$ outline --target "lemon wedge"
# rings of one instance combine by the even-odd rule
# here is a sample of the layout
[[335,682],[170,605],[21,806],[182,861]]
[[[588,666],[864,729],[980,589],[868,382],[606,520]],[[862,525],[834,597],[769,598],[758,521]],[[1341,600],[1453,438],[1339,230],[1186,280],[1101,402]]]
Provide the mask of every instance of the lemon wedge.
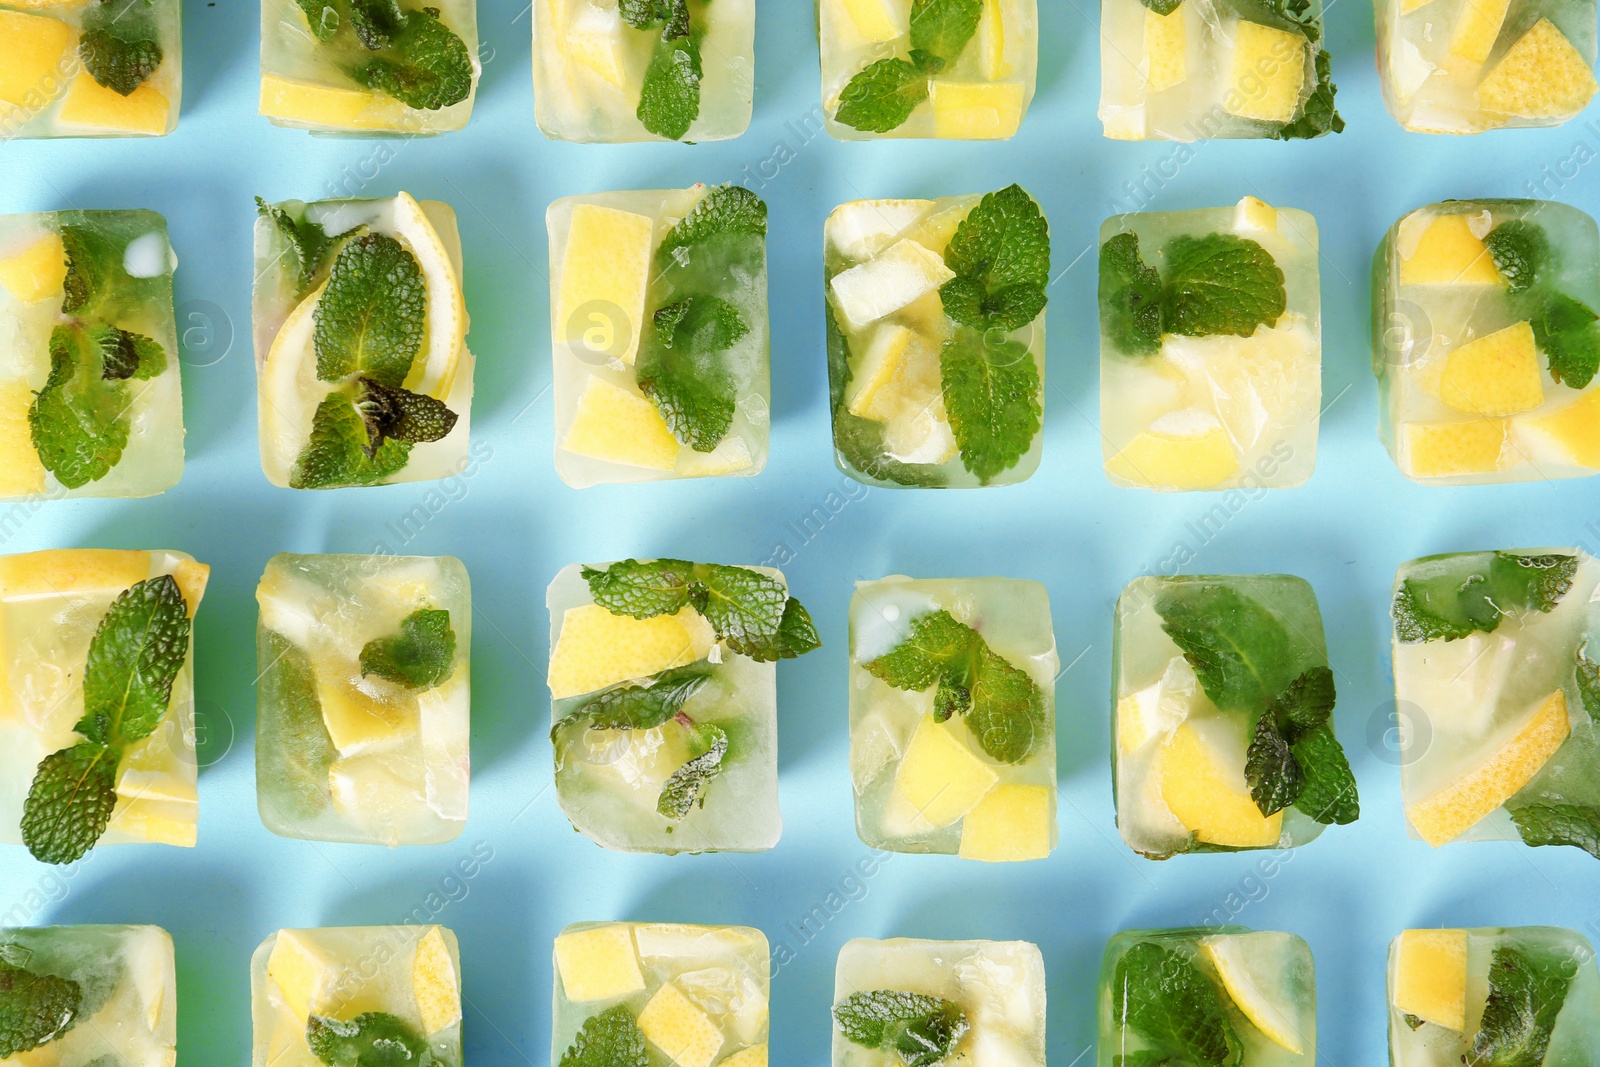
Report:
[[291,467],[309,437],[315,410],[329,389],[316,376],[315,360],[310,355],[314,347],[314,310],[325,288],[325,284],[304,298],[290,313],[275,337],[262,372],[258,389],[258,417],[263,470],[272,484],[287,488]]
[[416,258],[423,274],[427,292],[426,348],[414,362],[404,384],[405,388],[443,401],[449,396],[465,345],[468,320],[459,276],[449,251],[429,215],[430,211],[449,211],[444,206],[430,203],[426,208],[407,193],[401,191],[395,198],[392,217],[393,235],[401,239]]
[[1294,935],[1281,932],[1253,932],[1206,937],[1200,943],[1203,953],[1215,968],[1227,994],[1245,1017],[1271,1041],[1295,1055],[1303,1053],[1301,1028],[1287,1010],[1272,999],[1271,991],[1283,989],[1289,984],[1283,972],[1292,964],[1295,954]]

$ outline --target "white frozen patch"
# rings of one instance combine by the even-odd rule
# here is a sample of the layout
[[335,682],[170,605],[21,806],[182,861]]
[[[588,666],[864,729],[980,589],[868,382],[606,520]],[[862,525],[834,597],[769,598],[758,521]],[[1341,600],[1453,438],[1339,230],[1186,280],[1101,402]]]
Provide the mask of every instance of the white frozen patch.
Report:
[[331,236],[343,235],[359,226],[367,225],[379,230],[392,228],[392,200],[358,200],[319,205],[308,205],[306,212],[307,219],[318,224]]
[[150,232],[130,241],[124,252],[124,270],[131,277],[141,279],[154,278],[173,272],[177,266],[177,259],[164,234],[160,232]]

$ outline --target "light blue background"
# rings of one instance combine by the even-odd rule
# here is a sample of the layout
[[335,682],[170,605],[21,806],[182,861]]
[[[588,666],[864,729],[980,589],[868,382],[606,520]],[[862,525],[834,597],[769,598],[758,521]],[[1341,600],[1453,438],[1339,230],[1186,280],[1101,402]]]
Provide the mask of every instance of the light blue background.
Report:
[[[836,143],[815,131],[818,82],[812,6],[804,0],[765,0],[760,13],[755,123],[739,140],[705,145],[585,146],[548,143],[533,125],[528,14],[521,0],[480,0],[485,71],[475,116],[465,132],[413,142],[323,139],[273,127],[256,115],[258,11],[248,0],[186,4],[185,104],[177,134],[161,140],[23,142],[0,145],[0,212],[145,206],[166,214],[177,251],[189,463],[180,487],[151,501],[62,501],[0,518],[4,552],[74,546],[181,548],[214,567],[196,637],[202,808],[199,848],[103,848],[69,873],[50,871],[17,847],[0,855],[0,912],[29,923],[155,922],[171,930],[179,947],[180,1063],[197,1067],[249,1062],[248,955],[276,927],[383,923],[430,912],[461,937],[471,1067],[548,1062],[551,937],[569,921],[620,918],[754,924],[794,953],[773,980],[772,1055],[784,1067],[826,1063],[834,955],[851,936],[1026,938],[1041,945],[1049,972],[1049,1056],[1057,1067],[1093,1063],[1096,982],[1104,940],[1121,928],[1232,920],[1305,935],[1317,956],[1323,1065],[1366,1067],[1385,1062],[1383,964],[1387,941],[1405,925],[1558,924],[1600,932],[1600,866],[1575,850],[1468,844],[1435,851],[1406,837],[1388,728],[1387,596],[1395,565],[1420,553],[1499,546],[1600,545],[1600,486],[1595,481],[1449,489],[1414,487],[1397,473],[1376,439],[1376,388],[1368,368],[1368,261],[1385,227],[1409,208],[1448,197],[1529,195],[1530,184],[1596,213],[1600,142],[1600,124],[1452,139],[1403,134],[1382,108],[1374,72],[1372,12],[1361,0],[1335,0],[1327,21],[1346,134],[1308,143],[1125,144],[1099,135],[1097,12],[1083,0],[1043,0],[1039,91],[1020,135],[1008,144]],[[550,787],[544,587],[561,565],[640,554],[758,563],[775,555],[821,628],[825,648],[779,670],[783,841],[759,856],[637,857],[606,853],[568,828]],[[770,203],[774,399],[771,465],[760,477],[569,490],[553,474],[544,207],[559,195],[744,179]],[[1054,254],[1043,466],[1022,486],[978,492],[863,491],[832,467],[820,310],[822,220],[844,199],[986,191],[1017,180],[1038,196],[1052,223]],[[1322,227],[1325,397],[1318,471],[1307,487],[1252,498],[1203,526],[1219,495],[1162,496],[1109,486],[1099,468],[1093,238],[1107,213],[1229,204],[1245,193],[1313,211]],[[1341,696],[1336,720],[1362,786],[1363,815],[1260,875],[1264,853],[1143,861],[1123,846],[1114,827],[1107,753],[1110,607],[1129,577],[1166,568],[1194,572],[1290,571],[1309,578],[1320,597]],[[249,323],[252,199],[392,193],[449,200],[460,215],[478,377],[473,437],[492,453],[446,497],[428,484],[307,494],[270,488],[258,468]],[[262,829],[253,796],[254,585],[268,556],[280,551],[367,552],[379,543],[395,552],[459,555],[475,581],[473,815],[457,843],[395,850],[288,842]],[[847,771],[845,613],[853,581],[890,574],[1027,576],[1048,584],[1065,672],[1058,685],[1062,847],[1047,861],[1008,867],[902,855],[861,880]],[[456,869],[477,848],[494,856],[467,880]],[[429,518],[407,536],[395,531],[419,503]]]

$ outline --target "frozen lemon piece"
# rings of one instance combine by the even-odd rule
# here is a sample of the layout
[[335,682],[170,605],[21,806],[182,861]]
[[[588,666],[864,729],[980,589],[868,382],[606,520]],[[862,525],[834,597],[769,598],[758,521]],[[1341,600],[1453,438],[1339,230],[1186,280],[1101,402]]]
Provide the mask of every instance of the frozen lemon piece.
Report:
[[1508,10],[1510,0],[1463,0],[1450,47],[1451,54],[1464,58],[1473,63],[1483,63],[1487,58],[1499,34]]
[[1407,807],[1408,820],[1426,842],[1435,847],[1449,842],[1482,820],[1528,783],[1568,737],[1571,729],[1564,690],[1556,690],[1538,706],[1524,727],[1507,744],[1480,765],[1434,795]]
[[1226,432],[1215,418],[1193,409],[1161,416],[1104,464],[1110,476],[1138,485],[1158,489],[1195,490],[1212,488],[1234,476],[1239,468],[1237,456]]
[[997,81],[1011,74],[1011,65],[1005,60],[1005,30],[1001,7],[1002,0],[984,0],[975,37],[975,42],[981,75],[988,81]]
[[654,223],[648,216],[594,204],[578,204],[573,209],[561,271],[561,282],[552,318],[556,336],[580,352],[612,355],[631,365],[635,360],[643,324],[646,292],[650,278]]
[[647,677],[667,669],[692,663],[706,656],[715,638],[709,623],[690,607],[675,614],[643,619],[615,615],[598,605],[591,604],[567,609],[550,661],[548,683],[555,699],[579,695],[625,681]]
[[29,412],[35,395],[25,379],[11,379],[0,383],[0,498],[43,493],[46,487],[46,473],[33,443]]
[[884,445],[894,459],[905,463],[941,465],[955,458],[959,448],[948,421],[941,396],[923,397],[901,380],[880,395],[895,410],[884,426]]
[[680,451],[676,471],[685,476],[716,476],[744,470],[752,466],[753,460],[748,446],[742,436],[730,435],[725,438],[708,454],[685,448]]
[[883,421],[889,413],[875,408],[874,402],[883,388],[894,380],[900,368],[907,349],[913,338],[912,330],[897,324],[881,324],[873,331],[865,351],[855,369],[846,394],[846,407],[851,414]]
[[[910,232],[911,237],[930,250],[942,255],[960,224],[970,212],[975,202],[957,204],[922,218]],[[936,293],[930,293],[921,298],[943,327],[943,305]],[[916,302],[906,308],[911,309]]]
[[58,112],[59,121],[67,125],[154,135],[164,134],[169,126],[170,104],[166,96],[149,84],[142,85],[126,96],[102,86],[86,72],[80,72],[73,80]]
[[1397,1010],[1454,1031],[1462,1031],[1465,1025],[1468,949],[1467,931],[1461,929],[1414,929],[1403,931],[1396,942],[1392,1002]]
[[768,1067],[769,1058],[768,1045],[764,1043],[745,1048],[727,1057],[721,1061],[721,1067]]
[[1181,83],[1187,78],[1187,35],[1185,23],[1185,13],[1181,4],[1165,16],[1147,8],[1144,14],[1144,29],[1143,36],[1148,88],[1149,92],[1159,92]]
[[209,566],[190,559],[184,559],[177,562],[172,571],[174,579],[178,585],[188,607],[188,614],[193,617],[208,584],[210,571]]
[[150,552],[101,549],[73,549],[40,552],[0,557],[0,592],[6,597],[53,596],[67,591],[89,595],[100,593],[119,593],[150,576],[151,561]]
[[1247,21],[1239,21],[1233,26],[1234,44],[1230,66],[1229,83],[1224,95],[1224,108],[1231,114],[1264,122],[1285,123],[1292,120],[1300,105],[1300,96],[1305,76],[1306,38],[1301,34]]
[[1503,280],[1482,240],[1473,232],[1467,214],[1440,214],[1427,222],[1410,257],[1402,255],[1398,278],[1401,285],[1480,284],[1502,285]]
[[367,693],[335,663],[316,664],[317,690],[324,722],[335,747],[343,754],[348,755],[379,744],[396,740],[416,732],[418,724],[414,709],[405,708]]
[[964,858],[993,862],[1024,861],[1048,857],[1051,848],[1050,835],[1052,790],[1045,786],[997,784],[967,813],[962,822],[959,855]]
[[0,9],[0,101],[27,108],[39,107],[55,95],[64,72],[67,50],[75,38],[74,30],[66,23],[55,18]]
[[835,306],[852,330],[860,330],[875,321],[898,310],[939,287],[954,276],[942,257],[912,239],[901,239],[875,258],[841,272],[833,277],[830,284]]
[[272,74],[262,74],[258,112],[270,118],[342,129],[386,129],[394,127],[404,112],[403,104],[385,94],[295,81]]
[[864,38],[870,42],[879,43],[890,41],[902,35],[905,31],[902,25],[901,5],[892,0],[837,0],[850,21]]
[[579,400],[573,421],[560,445],[566,451],[610,462],[649,469],[669,471],[675,469],[681,447],[653,402],[593,375]]
[[[1158,753],[1154,770],[1162,796],[1174,816],[1203,842],[1240,848],[1269,847],[1281,838],[1282,812],[1263,817],[1247,789],[1243,774],[1244,738],[1223,737],[1229,725],[1215,720],[1199,726],[1191,720],[1181,724]],[[1229,749],[1237,742],[1237,760]]]
[[311,1013],[322,1009],[328,996],[334,989],[338,975],[336,964],[331,956],[301,931],[280,930],[266,965],[267,976],[275,985],[284,1004],[303,1025]]
[[197,840],[197,806],[192,800],[187,802],[140,797],[131,799],[119,791],[120,798],[113,812],[108,825],[110,829],[147,841],[181,847],[195,847]]
[[[557,40],[563,55],[587,67],[617,89],[626,89],[629,83],[627,58],[624,46],[624,34],[620,16],[615,6],[607,7],[583,2],[570,27],[558,28]],[[556,8],[564,6],[558,2]]]
[[572,1001],[588,1001],[612,999],[645,989],[645,983],[638,961],[631,929],[625,924],[618,923],[563,933],[555,939],[555,958],[566,998]]
[[455,262],[433,221],[435,213],[454,230],[455,215],[449,206],[432,200],[425,206],[403,190],[392,201],[392,228],[416,258],[427,286],[426,349],[413,363],[403,383],[405,388],[442,400],[449,399],[465,346],[468,321],[463,292]]
[[1440,399],[1460,411],[1487,416],[1511,415],[1537,407],[1544,401],[1536,342],[1531,325],[1524,320],[1456,348],[1447,356],[1440,380]]
[[710,1067],[724,1041],[721,1030],[671,981],[661,986],[639,1014],[637,1023],[646,1038],[680,1067]]
[[1246,196],[1236,204],[1234,216],[1234,230],[1240,233],[1276,233],[1278,226],[1278,213],[1276,208],[1253,196]]
[[1547,437],[1574,463],[1586,467],[1600,469],[1600,390],[1590,390],[1571,403],[1547,415],[1517,421],[1518,429]]
[[918,199],[880,199],[847,202],[836,207],[827,220],[825,232],[828,239],[845,257],[855,260],[872,258],[909,231],[931,206],[931,201]]
[[1552,22],[1543,17],[1511,46],[1480,83],[1477,90],[1478,101],[1485,109],[1528,119],[1556,118],[1575,114],[1586,106],[1599,87],[1589,63]]
[[0,262],[0,283],[18,300],[24,303],[32,303],[60,295],[63,291],[67,268],[65,249],[60,235],[52,232],[45,235],[22,251]]
[[970,813],[998,781],[997,773],[957,738],[950,726],[940,724],[930,715],[925,715],[920,722],[896,771],[893,800],[909,809],[910,822],[935,830],[950,825]]
[[1206,937],[1200,941],[1202,951],[1215,968],[1228,996],[1243,1015],[1270,1040],[1294,1055],[1302,1054],[1303,1044],[1299,1028],[1292,1015],[1270,997],[1266,991],[1285,988],[1285,982],[1276,971],[1289,956],[1288,945],[1294,935],[1280,932],[1253,932]]
[[928,86],[936,137],[948,139],[1005,139],[1016,134],[1022,118],[1025,88],[1021,82],[956,82],[934,79]]
[[1116,717],[1116,735],[1118,750],[1124,756],[1130,755],[1153,740],[1167,736],[1189,714],[1198,681],[1186,658],[1180,655],[1169,660],[1161,681],[1123,697],[1118,703]]
[[162,770],[128,769],[123,772],[117,781],[116,790],[118,796],[132,800],[141,799],[197,803],[197,790],[195,782],[171,772]]
[[417,944],[412,971],[412,983],[415,1000],[425,1033],[431,1035],[457,1022],[462,1018],[459,982],[454,961],[440,928],[434,925],[425,933]]
[[1503,467],[1508,425],[1505,420],[1496,418],[1461,422],[1430,423],[1410,422],[1400,424],[1400,465],[1403,473],[1414,478],[1450,477],[1493,472]]

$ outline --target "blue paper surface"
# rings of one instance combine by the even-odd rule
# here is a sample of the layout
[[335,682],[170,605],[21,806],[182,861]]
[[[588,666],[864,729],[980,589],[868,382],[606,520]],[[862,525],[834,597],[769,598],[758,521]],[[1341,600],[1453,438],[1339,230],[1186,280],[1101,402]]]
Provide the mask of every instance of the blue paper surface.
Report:
[[[834,955],[850,936],[1025,938],[1041,945],[1049,972],[1049,1057],[1060,1067],[1094,1062],[1097,975],[1106,938],[1123,928],[1229,921],[1304,935],[1319,969],[1320,1062],[1345,1067],[1385,1063],[1384,956],[1389,939],[1405,926],[1556,924],[1600,934],[1595,861],[1575,850],[1465,844],[1434,851],[1405,835],[1390,727],[1387,602],[1395,566],[1420,553],[1502,546],[1575,545],[1600,552],[1600,481],[1420,488],[1402,479],[1379,445],[1367,331],[1369,258],[1384,229],[1411,207],[1450,197],[1543,195],[1600,211],[1600,110],[1563,127],[1452,139],[1403,133],[1381,107],[1368,4],[1334,2],[1326,24],[1348,132],[1313,142],[1116,143],[1099,135],[1097,11],[1082,0],[1043,0],[1039,95],[1011,143],[834,142],[820,132],[814,13],[805,0],[767,0],[759,16],[755,123],[741,139],[709,145],[586,146],[547,142],[533,125],[528,11],[521,0],[481,0],[484,75],[473,122],[464,132],[415,141],[312,138],[256,116],[258,9],[250,0],[186,3],[184,112],[177,133],[163,140],[18,142],[0,145],[0,212],[145,206],[166,214],[175,246],[189,462],[181,485],[150,501],[83,500],[0,510],[0,552],[75,546],[183,548],[214,568],[196,632],[201,814],[199,848],[104,848],[70,871],[51,871],[15,847],[0,855],[0,916],[5,924],[152,922],[174,933],[179,961],[180,1064],[249,1062],[248,955],[276,927],[439,921],[459,934],[465,974],[467,1060],[475,1067],[547,1062],[552,938],[569,921],[619,918],[750,924],[765,930],[781,960],[772,985],[772,1056],[785,1067],[827,1062]],[[779,668],[781,789],[787,830],[775,850],[757,856],[629,856],[605,852],[569,829],[550,786],[544,587],[563,564],[659,555],[780,565],[819,624],[825,649]],[[771,205],[773,459],[760,477],[570,490],[553,473],[544,207],[560,195],[743,180]],[[1022,486],[974,492],[865,490],[832,466],[823,350],[821,224],[834,204],[859,197],[943,195],[994,189],[1020,180],[1047,210],[1054,240],[1043,466]],[[1107,213],[1231,204],[1245,193],[1313,211],[1321,227],[1325,404],[1317,474],[1305,488],[1271,493],[1166,496],[1112,487],[1100,472],[1093,239]],[[1336,722],[1361,784],[1363,818],[1297,851],[1142,860],[1122,845],[1113,822],[1108,750],[1112,602],[1129,577],[1158,570],[1192,573],[1287,571],[1309,578],[1319,595],[1340,692]],[[461,557],[474,583],[473,815],[457,843],[395,850],[292,842],[269,835],[256,816],[253,773],[255,583],[271,554],[381,549]],[[450,202],[460,216],[478,383],[473,435],[482,460],[458,481],[317,494],[270,488],[257,464],[250,312],[252,197],[391,196],[397,189]],[[845,613],[853,581],[899,572],[918,576],[1009,575],[1047,583],[1065,672],[1058,685],[1061,847],[1047,862],[991,867],[947,857],[874,857],[855,837],[847,766]]]

